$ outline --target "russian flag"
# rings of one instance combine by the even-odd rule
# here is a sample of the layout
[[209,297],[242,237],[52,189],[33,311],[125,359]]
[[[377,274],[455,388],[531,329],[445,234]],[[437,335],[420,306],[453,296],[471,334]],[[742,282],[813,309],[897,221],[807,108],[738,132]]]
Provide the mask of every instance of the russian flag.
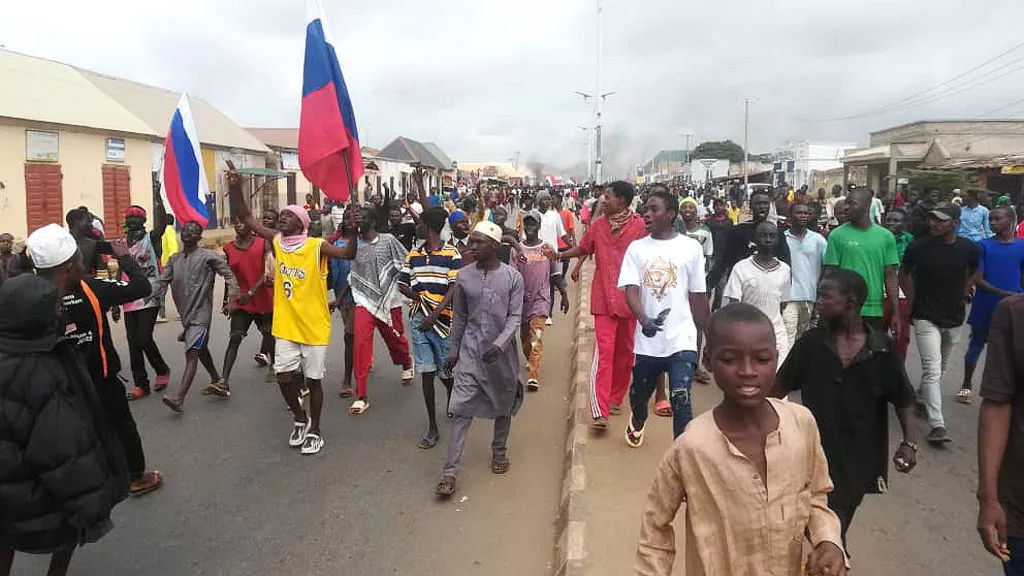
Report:
[[179,223],[197,221],[205,228],[208,223],[208,213],[205,205],[209,190],[203,165],[199,139],[187,95],[183,93],[171,121],[165,140],[165,147],[161,177],[161,193],[165,207],[171,211]]
[[329,31],[322,3],[318,0],[308,0],[309,18],[307,27],[298,150],[300,167],[307,179],[334,200],[345,201],[349,199],[364,171],[354,112]]

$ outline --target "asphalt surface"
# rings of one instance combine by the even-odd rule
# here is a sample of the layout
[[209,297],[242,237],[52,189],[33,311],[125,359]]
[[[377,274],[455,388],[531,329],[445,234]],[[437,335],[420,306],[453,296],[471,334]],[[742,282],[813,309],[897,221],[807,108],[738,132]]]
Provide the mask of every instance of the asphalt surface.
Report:
[[[144,442],[149,467],[163,471],[167,483],[157,492],[121,503],[114,511],[115,530],[99,542],[77,550],[70,573],[74,575],[143,574],[152,576],[213,575],[441,574],[534,575],[550,573],[564,456],[565,412],[573,321],[561,315],[547,332],[541,392],[527,396],[523,409],[513,423],[510,444],[511,471],[496,477],[489,470],[490,421],[477,421],[467,445],[458,493],[450,502],[438,502],[432,494],[440,475],[447,438],[447,421],[441,421],[442,441],[432,450],[418,450],[416,443],[427,427],[419,380],[404,388],[378,336],[376,362],[369,384],[371,409],[360,417],[347,414],[350,401],[337,397],[343,363],[342,323],[335,320],[329,359],[322,430],[326,445],[320,455],[303,456],[286,444],[292,421],[276,385],[264,382],[265,372],[251,360],[259,345],[254,328],[242,345],[232,381],[232,398],[224,400],[198,394],[209,380],[201,366],[182,415],[174,415],[154,395],[131,404]],[[158,342],[172,370],[171,391],[177,388],[183,364],[182,345],[176,341],[180,325],[173,321],[156,327]],[[20,576],[45,574],[46,558],[18,554],[13,573]],[[218,316],[212,332],[212,351],[219,368],[227,338],[227,321]],[[114,338],[129,375],[124,330],[114,327]],[[437,402],[443,419],[443,387],[437,382]]]
[[[868,495],[858,510],[847,538],[852,558],[851,574],[872,576],[909,575],[944,576],[1002,574],[998,561],[984,550],[976,533],[977,441],[978,397],[973,405],[962,405],[953,400],[963,376],[963,355],[970,328],[964,326],[942,383],[944,413],[949,434],[955,441],[935,449],[923,440],[929,426],[920,418],[916,424],[921,446],[917,466],[908,476],[890,470],[888,495]],[[625,416],[615,417],[605,437],[592,439],[588,446],[587,536],[588,542],[587,574],[595,576],[629,574],[635,557],[640,517],[655,469],[672,438],[671,420],[651,415],[641,450],[627,447],[623,439]],[[715,385],[694,385],[694,414],[710,409],[722,397]],[[912,383],[919,384],[920,358],[912,339],[906,365]],[[902,437],[895,415],[890,417],[890,445],[893,453]],[[682,547],[684,530],[680,515],[675,522],[677,546]],[[983,372],[983,361],[974,375],[976,391]],[[683,574],[681,557],[677,557],[675,574]]]

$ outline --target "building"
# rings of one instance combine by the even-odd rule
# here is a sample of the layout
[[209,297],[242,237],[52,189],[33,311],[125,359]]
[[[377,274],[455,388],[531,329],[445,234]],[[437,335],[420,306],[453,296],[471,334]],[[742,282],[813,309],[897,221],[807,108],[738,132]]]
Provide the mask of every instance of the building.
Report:
[[270,149],[267,161],[267,167],[284,173],[284,175],[265,182],[263,186],[276,193],[278,200],[278,207],[293,204],[303,204],[307,194],[319,195],[319,191],[306,179],[299,166],[298,153],[298,128],[247,128],[248,131]]
[[677,177],[689,175],[691,171],[688,166],[688,152],[684,150],[661,150],[649,161],[643,167],[643,174],[647,182],[656,182],[672,180]]
[[966,120],[927,120],[902,125],[870,133],[869,147],[847,150],[842,160],[846,169],[855,166],[865,166],[867,170],[867,187],[877,191],[885,190],[892,195],[895,191],[900,171],[927,166],[941,166],[953,163],[966,163],[1015,155],[1024,155],[1024,120],[970,119]]
[[[51,222],[63,223],[66,211],[83,205],[104,219],[109,236],[120,236],[120,222],[127,207],[135,203],[154,212],[158,196],[153,186],[163,158],[163,139],[181,94],[64,64],[0,49],[0,175],[0,229],[22,237],[35,228]],[[208,203],[216,222],[225,220],[226,192],[223,166],[226,158],[242,168],[265,168],[266,146],[201,98],[189,97],[202,145],[203,167],[210,184],[211,196]]]
[[402,198],[410,189],[409,176],[412,172],[412,166],[421,166],[425,173],[424,182],[429,192],[453,185],[456,167],[455,163],[434,143],[423,143],[403,136],[399,136],[381,150],[377,156],[381,159],[395,161],[411,166],[408,172],[401,172],[398,179],[391,178],[390,188],[397,191]]
[[814,143],[807,141],[789,142],[775,153],[775,161],[772,166],[773,184],[777,185],[784,182],[795,188],[806,185],[810,188],[821,187],[823,181],[822,174],[827,171],[843,168],[842,158],[847,150],[855,149],[858,145],[850,143]]
[[484,178],[491,178],[504,181],[513,186],[523,186],[534,178],[531,171],[512,162],[463,162],[458,164],[458,180],[471,185]]

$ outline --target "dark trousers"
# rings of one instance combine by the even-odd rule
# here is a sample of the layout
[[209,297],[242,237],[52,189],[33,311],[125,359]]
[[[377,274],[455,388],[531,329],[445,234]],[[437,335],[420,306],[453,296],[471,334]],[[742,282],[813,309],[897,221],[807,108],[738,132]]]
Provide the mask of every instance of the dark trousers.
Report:
[[[556,288],[552,283],[549,287],[550,301],[548,318],[554,318],[554,308],[555,296]],[[569,259],[561,259],[562,274],[560,280],[563,286],[567,286],[567,280],[568,276],[567,273],[569,266]]]
[[1004,570],[1005,576],[1024,576],[1024,538],[1015,538],[1011,537],[1007,539],[1010,556],[1010,561],[1004,564]]
[[145,470],[145,459],[141,439],[129,405],[121,379],[117,375],[113,375],[97,382],[95,386],[99,400],[107,418],[108,423],[118,437],[123,448],[132,480],[140,478]]
[[855,512],[863,500],[863,494],[857,495],[849,494],[845,494],[846,491],[841,489],[832,491],[828,496],[828,502],[829,508],[833,510],[839,518],[841,527],[841,537],[844,549],[848,557],[851,555],[847,546],[847,532],[852,522]]
[[678,437],[692,419],[691,390],[697,362],[697,355],[695,351],[681,351],[667,357],[654,357],[637,354],[634,362],[631,387],[629,392],[633,423],[638,429],[642,429],[648,417],[648,402],[658,383],[660,375],[665,371],[668,376],[669,398],[673,413],[673,427],[674,437]]
[[152,307],[124,313],[125,327],[129,350],[131,372],[134,384],[144,390],[149,390],[150,384],[144,360],[148,359],[157,375],[169,375],[169,368],[164,360],[156,343],[153,334],[159,308]]

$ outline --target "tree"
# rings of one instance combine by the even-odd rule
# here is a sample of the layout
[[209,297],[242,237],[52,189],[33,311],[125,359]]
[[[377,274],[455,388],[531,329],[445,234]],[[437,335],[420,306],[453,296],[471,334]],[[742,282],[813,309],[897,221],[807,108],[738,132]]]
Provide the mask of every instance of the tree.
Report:
[[726,159],[733,163],[742,163],[744,160],[744,151],[741,146],[730,140],[724,141],[709,141],[700,143],[692,152],[691,159]]
[[966,174],[961,171],[907,169],[899,174],[899,176],[908,178],[910,188],[921,191],[936,189],[940,190],[944,197],[948,197],[954,189],[966,189],[970,184]]

